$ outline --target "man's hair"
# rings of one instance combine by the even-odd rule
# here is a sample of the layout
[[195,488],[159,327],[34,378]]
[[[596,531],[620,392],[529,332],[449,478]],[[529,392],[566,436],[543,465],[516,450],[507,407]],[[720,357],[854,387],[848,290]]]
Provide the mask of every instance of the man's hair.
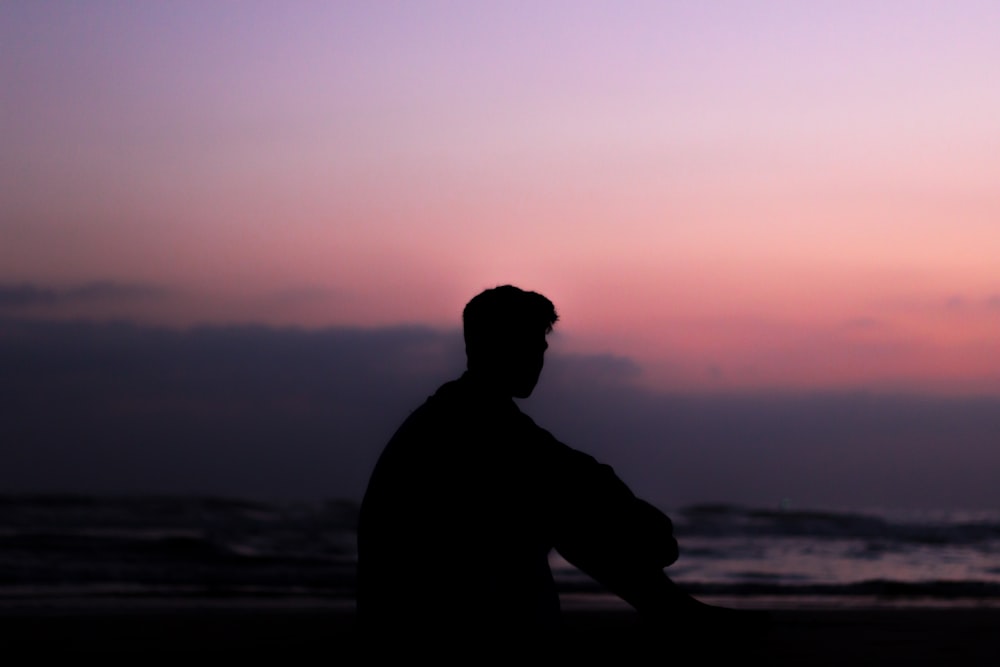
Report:
[[479,350],[491,350],[509,340],[511,336],[534,331],[543,331],[548,335],[558,318],[553,303],[541,294],[530,291],[525,291],[511,285],[502,285],[482,292],[469,301],[463,312],[463,327],[467,354],[472,354]]

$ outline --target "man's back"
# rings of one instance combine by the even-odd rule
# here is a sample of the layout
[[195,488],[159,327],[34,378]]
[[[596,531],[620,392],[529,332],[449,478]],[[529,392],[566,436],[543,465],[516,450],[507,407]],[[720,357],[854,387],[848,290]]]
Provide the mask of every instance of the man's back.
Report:
[[558,613],[558,598],[548,564],[548,552],[553,548],[611,588],[629,568],[660,569],[677,558],[669,520],[650,506],[636,499],[610,468],[560,443],[521,412],[509,398],[498,397],[466,376],[443,387],[408,418],[388,444],[374,471],[362,507],[359,534],[359,618],[368,627],[442,623],[462,627],[542,627],[553,624]]
[[359,613],[363,623],[398,624],[421,622],[534,624],[552,619],[559,608],[546,557],[552,546],[547,523],[550,490],[545,485],[550,456],[540,430],[509,401],[490,397],[464,378],[444,386],[405,421],[385,449],[374,471],[362,506],[359,533]]

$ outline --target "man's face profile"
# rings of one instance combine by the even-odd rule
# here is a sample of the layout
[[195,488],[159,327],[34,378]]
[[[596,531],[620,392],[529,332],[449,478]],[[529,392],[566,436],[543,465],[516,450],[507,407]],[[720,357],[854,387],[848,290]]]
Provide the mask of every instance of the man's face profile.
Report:
[[548,347],[544,330],[525,332],[511,339],[507,363],[511,395],[517,398],[526,398],[530,396],[538,381],[544,364],[544,354]]

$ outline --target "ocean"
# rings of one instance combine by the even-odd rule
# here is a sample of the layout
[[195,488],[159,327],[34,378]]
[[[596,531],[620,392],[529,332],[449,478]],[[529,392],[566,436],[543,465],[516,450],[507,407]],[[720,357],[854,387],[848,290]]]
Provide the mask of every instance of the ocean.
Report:
[[[343,607],[353,604],[357,507],[353,502],[275,503],[213,497],[104,497],[77,495],[0,495],[0,607],[113,607],[151,605],[259,605]],[[1000,512],[927,512],[814,510],[705,504],[669,510],[681,548],[681,558],[666,572],[685,589],[704,601],[746,608],[1000,607]],[[623,605],[554,553],[550,560],[566,606],[599,608]]]

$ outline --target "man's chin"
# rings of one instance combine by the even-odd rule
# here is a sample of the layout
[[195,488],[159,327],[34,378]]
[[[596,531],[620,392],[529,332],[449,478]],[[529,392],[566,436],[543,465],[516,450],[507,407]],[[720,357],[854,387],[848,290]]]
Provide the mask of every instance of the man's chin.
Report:
[[512,392],[512,397],[520,399],[524,399],[528,398],[532,394],[535,387],[533,384],[531,387],[526,388],[516,389]]

